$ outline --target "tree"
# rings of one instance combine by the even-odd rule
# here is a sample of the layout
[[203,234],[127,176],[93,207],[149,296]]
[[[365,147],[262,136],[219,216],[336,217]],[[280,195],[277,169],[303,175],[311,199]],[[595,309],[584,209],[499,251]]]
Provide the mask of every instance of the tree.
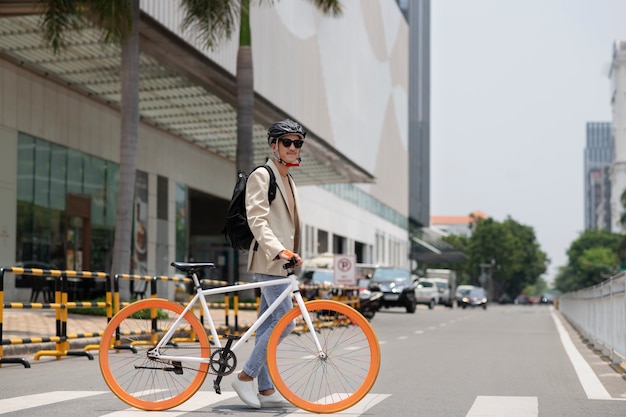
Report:
[[560,291],[565,292],[572,291],[594,285],[605,280],[619,269],[624,237],[620,234],[616,234],[605,230],[587,230],[571,243],[567,251],[568,259],[568,266],[561,270],[555,279],[555,287]]
[[506,295],[511,298],[522,292],[526,287],[545,288],[545,282],[541,277],[546,271],[549,260],[546,253],[542,251],[536,239],[534,228],[519,223],[509,217],[503,222],[499,222],[491,218],[476,218],[472,234],[468,237],[451,235],[444,238],[446,242],[464,251],[468,257],[467,261],[453,264],[437,264],[424,266],[453,269],[457,272],[457,284],[485,285],[491,298],[497,300]]
[[[139,123],[139,0],[41,0],[43,11],[41,24],[44,30],[44,40],[58,54],[66,46],[65,35],[67,30],[80,30],[93,24],[102,29],[103,42],[121,45],[121,107],[120,176],[112,265],[110,275],[130,272],[130,261],[133,205],[137,152],[137,135]],[[211,49],[222,39],[230,37],[239,10],[240,26],[240,45],[237,62],[238,110],[237,169],[248,171],[252,169],[253,159],[252,130],[254,97],[249,9],[250,0],[180,0],[185,12],[183,28],[194,27],[203,39],[206,46]],[[342,13],[339,0],[311,0],[324,13],[337,16]]]
[[572,267],[568,266],[561,266],[554,281],[553,285],[556,290],[562,293],[573,291],[578,288],[577,279],[576,273]]
[[546,272],[549,261],[546,253],[541,250],[536,238],[535,233],[533,228],[519,223],[509,217],[502,224],[511,231],[510,232],[514,239],[514,243],[512,263],[510,266],[511,271],[505,286],[504,291],[510,295],[520,293],[526,285],[531,285],[540,286],[542,280],[541,275]]
[[546,271],[548,260],[547,256],[540,248],[532,228],[521,224],[509,217],[503,222],[497,222],[491,218],[479,220],[471,237],[468,250],[470,269],[476,277],[484,272],[491,280],[487,283],[490,294],[495,300],[506,294],[512,296],[521,292],[526,285],[534,285],[540,277]]

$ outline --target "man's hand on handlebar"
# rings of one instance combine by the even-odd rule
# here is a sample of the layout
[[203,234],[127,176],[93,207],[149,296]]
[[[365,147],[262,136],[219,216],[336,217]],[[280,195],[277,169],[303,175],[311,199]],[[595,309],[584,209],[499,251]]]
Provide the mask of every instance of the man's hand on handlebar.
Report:
[[278,256],[281,259],[289,262],[293,265],[290,267],[294,267],[301,266],[303,262],[303,259],[296,253],[294,253],[286,249],[286,250],[281,251]]

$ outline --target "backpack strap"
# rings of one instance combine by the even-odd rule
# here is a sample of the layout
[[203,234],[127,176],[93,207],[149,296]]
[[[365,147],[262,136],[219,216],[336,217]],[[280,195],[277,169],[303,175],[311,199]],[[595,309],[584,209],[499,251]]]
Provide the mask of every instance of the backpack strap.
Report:
[[268,200],[270,204],[270,206],[276,196],[276,189],[277,185],[275,175],[272,169],[267,165],[263,165],[267,170],[270,176],[270,183],[268,191]]
[[[270,182],[268,190],[268,199],[270,206],[276,196],[276,191],[277,185],[275,175],[272,169],[266,164],[267,165],[263,165],[263,166],[268,172],[270,176]],[[257,251],[259,245],[257,241],[255,241],[254,249],[252,250]]]

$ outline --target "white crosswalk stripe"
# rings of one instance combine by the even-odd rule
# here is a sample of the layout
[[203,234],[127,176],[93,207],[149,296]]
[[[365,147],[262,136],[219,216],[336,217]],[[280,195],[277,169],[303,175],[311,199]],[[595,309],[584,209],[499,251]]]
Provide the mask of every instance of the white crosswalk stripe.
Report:
[[[181,417],[200,409],[210,407],[220,402],[236,398],[237,394],[233,391],[224,392],[220,395],[210,391],[199,391],[187,401],[178,407],[163,411],[147,411],[134,408],[126,408],[122,410],[104,414],[99,417]],[[45,393],[17,397],[0,400],[0,416],[7,415],[32,408],[41,407],[66,401],[71,401],[101,395],[114,395],[109,391],[54,391]],[[365,413],[370,409],[390,396],[390,394],[368,394],[355,406],[336,414],[348,417],[357,417]],[[288,417],[300,417],[313,415],[308,412],[294,408],[294,412],[284,415]]]
[[[333,415],[338,415],[350,417],[357,417],[363,414],[368,410],[390,396],[390,394],[367,394],[361,401],[352,407],[348,409],[338,413],[334,413]],[[300,410],[285,416],[286,417],[308,417],[312,415],[318,415],[311,413]]]
[[478,396],[472,406],[466,417],[500,417],[504,416],[511,417],[538,417],[538,401],[537,397],[489,396]]
[[160,412],[156,411],[145,411],[132,408],[103,415],[102,417],[139,417],[143,416],[158,417],[176,417],[185,415],[186,413],[194,411],[234,397],[238,394],[234,392],[225,392],[220,395],[210,391],[199,391],[187,401],[181,405],[172,409]]
[[5,399],[0,400],[0,415],[11,413],[28,409],[66,401],[109,393],[109,391],[54,391],[45,393],[23,396]]

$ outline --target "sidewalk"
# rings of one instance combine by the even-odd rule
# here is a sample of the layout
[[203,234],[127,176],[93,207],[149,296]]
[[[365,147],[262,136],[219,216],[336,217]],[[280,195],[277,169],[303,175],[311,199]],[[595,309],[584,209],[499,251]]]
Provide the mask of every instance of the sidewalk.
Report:
[[[56,336],[56,314],[54,309],[3,309],[2,340],[21,339],[47,338]],[[103,331],[107,323],[107,318],[103,316],[95,316],[79,314],[69,314],[67,321],[67,335],[78,334],[95,333]],[[54,350],[56,347],[54,342],[46,342],[42,343],[24,343],[8,345],[3,345],[3,358],[30,356],[41,350]],[[246,327],[253,323],[257,316],[256,310],[239,310],[238,321],[239,328]],[[81,350],[84,346],[99,343],[99,337],[83,337],[70,340],[70,350]],[[210,309],[215,324],[218,328],[226,325],[225,312],[221,309]],[[230,309],[229,314],[229,325],[234,327],[235,321],[234,311]]]

